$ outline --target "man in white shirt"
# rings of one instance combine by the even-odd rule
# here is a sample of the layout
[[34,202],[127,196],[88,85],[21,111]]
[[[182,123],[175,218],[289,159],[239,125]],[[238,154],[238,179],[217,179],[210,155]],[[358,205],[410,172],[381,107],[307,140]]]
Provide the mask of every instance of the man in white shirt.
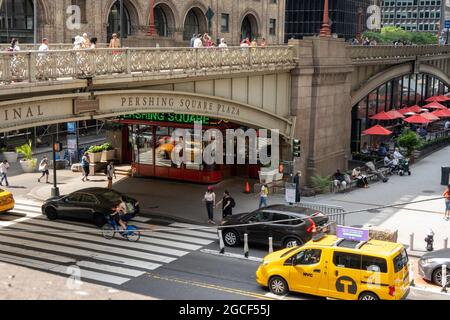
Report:
[[393,155],[394,159],[398,161],[399,160],[404,159],[404,156],[400,153],[399,148],[395,148],[394,154]]
[[203,47],[203,43],[200,35],[195,39],[194,44],[194,48],[201,48]]
[[46,57],[48,54],[49,49],[48,44],[49,46],[49,40],[46,38],[45,37],[42,41],[42,43],[39,48],[39,52],[38,56],[41,57]]
[[218,47],[221,48],[226,48],[228,47],[227,43],[226,43],[224,38],[221,38],[220,41],[220,43]]
[[10,166],[7,160],[4,160],[4,161],[0,163],[0,186],[3,186],[3,181],[5,181],[7,187],[9,186],[8,179],[7,181],[7,176],[8,170]]

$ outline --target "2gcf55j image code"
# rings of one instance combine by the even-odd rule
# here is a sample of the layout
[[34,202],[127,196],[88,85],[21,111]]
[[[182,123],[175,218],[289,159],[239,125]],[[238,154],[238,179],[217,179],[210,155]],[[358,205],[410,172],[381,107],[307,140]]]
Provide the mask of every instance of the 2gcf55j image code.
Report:
[[187,305],[179,307],[178,314],[179,315],[178,319],[185,319],[189,318],[202,319],[224,319],[237,317],[242,316],[250,317],[255,318],[269,318],[271,314],[271,305],[253,304],[223,304],[225,305],[205,306],[199,306]]

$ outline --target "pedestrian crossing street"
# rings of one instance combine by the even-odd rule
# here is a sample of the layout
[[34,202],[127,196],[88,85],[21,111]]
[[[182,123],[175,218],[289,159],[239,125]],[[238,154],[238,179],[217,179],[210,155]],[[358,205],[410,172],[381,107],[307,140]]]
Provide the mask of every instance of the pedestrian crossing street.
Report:
[[[161,267],[202,248],[217,240],[217,228],[204,228],[195,225],[179,223],[174,223],[167,226],[159,226],[151,224],[151,219],[139,216],[129,223],[144,230],[157,229],[162,231],[142,233],[139,242],[132,243],[117,237],[109,241],[101,236],[101,230],[88,223],[63,220],[49,221],[41,213],[41,203],[24,199],[16,200],[16,205],[13,211],[0,215],[0,262],[4,262],[71,277],[79,277],[79,280],[97,282],[103,285],[122,285],[135,278]],[[200,230],[190,230],[194,228],[203,228]]]

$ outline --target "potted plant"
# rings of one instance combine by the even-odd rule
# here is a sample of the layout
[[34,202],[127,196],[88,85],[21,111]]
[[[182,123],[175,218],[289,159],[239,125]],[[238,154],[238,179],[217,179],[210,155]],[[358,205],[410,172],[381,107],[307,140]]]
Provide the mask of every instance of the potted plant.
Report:
[[324,176],[316,175],[312,177],[311,178],[311,182],[315,192],[316,192],[320,194],[324,194],[330,192],[332,185],[333,181],[331,176]]
[[100,163],[101,161],[103,148],[100,146],[91,146],[87,151],[89,155],[91,163]]
[[102,152],[101,161],[102,162],[107,162],[115,159],[115,150],[111,143],[106,143],[101,146],[103,150]]
[[6,147],[2,147],[1,149],[0,147],[0,154],[2,155],[2,159],[0,160],[6,160],[10,163],[16,163],[18,158],[18,154],[14,151],[12,151]]
[[414,153],[417,148],[421,145],[421,140],[417,135],[416,133],[410,130],[407,130],[402,134],[398,137],[396,141],[399,146],[406,149],[407,151],[407,155],[410,159],[412,163],[414,159]]
[[20,160],[20,164],[22,168],[25,173],[31,173],[35,172],[37,164],[37,159],[33,158],[32,145],[31,139],[28,143],[16,148],[16,149],[17,154],[20,154],[24,157]]

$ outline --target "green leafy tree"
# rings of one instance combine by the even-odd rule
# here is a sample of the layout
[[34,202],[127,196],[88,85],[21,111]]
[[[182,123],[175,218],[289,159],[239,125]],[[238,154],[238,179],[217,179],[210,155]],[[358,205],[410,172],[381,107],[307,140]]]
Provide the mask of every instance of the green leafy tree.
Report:
[[416,149],[421,145],[421,141],[418,137],[416,133],[410,130],[408,130],[398,137],[396,141],[399,146],[404,148],[408,150],[407,151],[408,157],[411,157]]
[[31,139],[29,142],[21,146],[16,148],[16,152],[19,154],[23,155],[23,159],[27,161],[33,160],[32,141],[31,143]]
[[396,41],[409,42],[416,45],[428,45],[437,44],[438,40],[437,35],[427,32],[415,32],[407,31],[399,27],[391,26],[387,26],[382,28],[380,32],[366,31],[363,36],[375,41],[380,44],[391,44]]

